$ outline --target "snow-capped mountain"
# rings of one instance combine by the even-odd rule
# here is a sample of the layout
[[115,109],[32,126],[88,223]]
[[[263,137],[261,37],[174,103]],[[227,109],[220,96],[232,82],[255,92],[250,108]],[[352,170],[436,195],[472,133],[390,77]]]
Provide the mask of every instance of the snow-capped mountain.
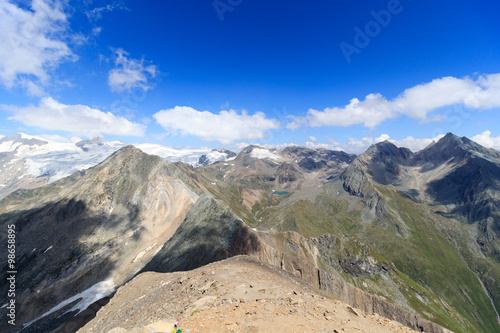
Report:
[[20,188],[32,188],[64,178],[79,170],[83,170],[94,166],[125,145],[120,141],[107,142],[97,139],[76,142],[59,142],[45,139],[41,137],[31,136],[22,133],[18,133],[0,139],[0,198]]
[[[107,142],[99,138],[74,142],[60,142],[36,136],[32,136],[20,133],[0,138],[0,199],[20,188],[28,189],[47,184],[68,176],[77,171],[90,168],[101,162],[114,152],[126,145],[122,142],[118,141]],[[134,145],[146,153],[160,156],[171,162],[181,161],[196,166],[208,165],[217,161],[224,161],[236,155],[232,152],[225,150],[217,150],[208,148],[192,149],[180,149],[149,143],[141,143]]]
[[148,154],[160,156],[171,162],[176,162],[180,161],[195,166],[203,166],[214,163],[218,161],[224,161],[237,155],[229,150],[220,149],[202,148],[195,148],[179,149],[157,144],[145,143],[141,143],[133,145]]

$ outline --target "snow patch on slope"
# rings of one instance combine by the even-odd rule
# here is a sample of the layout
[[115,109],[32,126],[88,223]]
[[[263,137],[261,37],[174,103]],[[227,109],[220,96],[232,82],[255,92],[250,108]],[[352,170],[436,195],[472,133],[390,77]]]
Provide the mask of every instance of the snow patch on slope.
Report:
[[39,317],[34,319],[28,323],[24,324],[23,328],[25,328],[37,321],[53,313],[78,300],[81,300],[76,304],[69,310],[65,312],[65,314],[74,311],[78,311],[77,315],[89,307],[90,305],[99,300],[110,295],[116,289],[112,278],[98,283],[85,290],[84,291],[69,298],[60,303]]
[[268,150],[263,148],[253,148],[250,154],[251,157],[261,159],[265,158],[269,158],[275,160],[281,159],[280,158],[280,157]]

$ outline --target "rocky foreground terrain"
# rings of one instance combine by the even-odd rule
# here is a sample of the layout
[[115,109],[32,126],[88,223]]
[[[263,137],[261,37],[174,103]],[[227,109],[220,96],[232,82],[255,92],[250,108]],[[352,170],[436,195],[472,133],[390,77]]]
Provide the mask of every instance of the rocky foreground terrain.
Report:
[[141,274],[119,289],[114,297],[98,313],[95,319],[90,322],[78,331],[82,333],[99,332],[117,333],[162,332],[172,332],[174,320],[178,318],[183,332],[349,332],[417,332],[400,324],[373,313],[365,313],[310,287],[302,281],[289,274],[247,256],[238,256],[226,260],[210,264],[188,272],[162,273],[148,272]]

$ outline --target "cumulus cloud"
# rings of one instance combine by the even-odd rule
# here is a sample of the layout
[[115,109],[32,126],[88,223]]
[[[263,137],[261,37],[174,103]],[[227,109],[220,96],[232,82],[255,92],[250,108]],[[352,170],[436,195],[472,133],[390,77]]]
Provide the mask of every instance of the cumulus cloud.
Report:
[[108,73],[108,83],[112,91],[118,92],[129,91],[135,88],[140,88],[147,92],[149,88],[148,80],[157,74],[157,69],[155,65],[146,65],[144,59],[139,60],[128,57],[128,53],[121,49],[117,49],[115,52],[115,67]]
[[386,120],[404,115],[424,122],[441,120],[440,116],[429,118],[430,113],[442,107],[457,105],[479,109],[488,109],[500,106],[500,74],[487,74],[479,77],[475,80],[469,77],[461,79],[453,77],[446,77],[434,80],[428,83],[421,84],[407,89],[394,99],[388,100],[380,94],[368,94],[363,101],[356,98],[351,99],[350,103],[342,107],[326,108],[322,110],[309,109],[305,117],[295,117],[287,126],[290,130],[306,125],[314,127],[327,126],[340,126],[344,127],[361,124],[372,129]]
[[206,111],[199,111],[189,107],[176,106],[175,108],[160,111],[153,115],[157,122],[160,125],[171,134],[193,135],[204,141],[216,141],[227,144],[242,140],[251,140],[264,138],[267,131],[279,128],[280,124],[277,120],[266,118],[265,114],[261,112],[257,112],[253,115],[249,115],[244,111],[240,114],[233,110],[226,111],[222,111],[217,114]]
[[339,150],[354,154],[360,154],[364,152],[373,144],[385,141],[388,141],[399,147],[404,147],[409,149],[414,152],[418,151],[426,147],[434,141],[437,141],[445,135],[439,135],[434,138],[413,138],[412,136],[399,140],[390,139],[390,135],[383,134],[376,138],[366,137],[361,139],[351,138],[347,139],[345,143],[340,143],[330,138],[328,143],[320,143],[313,141],[307,141],[305,145],[310,148],[323,148],[333,150]]
[[0,82],[9,89],[15,86],[25,87],[31,95],[43,95],[43,86],[50,80],[50,71],[65,61],[74,61],[77,59],[66,42],[72,37],[67,35],[68,23],[67,16],[63,8],[62,2],[46,0],[31,0],[30,8],[26,9],[19,7],[13,2],[6,0],[0,0]]
[[438,141],[443,137],[444,137],[444,133],[439,135],[433,138],[414,138],[410,136],[401,140],[388,140],[396,145],[396,146],[401,147],[405,147],[409,149],[414,152],[416,152],[423,149],[433,142],[437,142]]
[[491,135],[491,131],[488,130],[471,138],[473,139],[472,140],[478,143],[483,146],[490,148],[493,148],[497,150],[500,150],[500,135],[496,137],[495,137]]
[[115,115],[109,112],[105,112],[82,105],[66,105],[58,102],[52,98],[48,97],[41,99],[39,106],[34,106],[20,107],[9,105],[1,105],[1,109],[14,113],[9,119],[19,121],[28,126],[38,127],[50,130],[57,130],[70,132],[87,136],[98,136],[104,134],[135,136],[144,136],[145,126]]

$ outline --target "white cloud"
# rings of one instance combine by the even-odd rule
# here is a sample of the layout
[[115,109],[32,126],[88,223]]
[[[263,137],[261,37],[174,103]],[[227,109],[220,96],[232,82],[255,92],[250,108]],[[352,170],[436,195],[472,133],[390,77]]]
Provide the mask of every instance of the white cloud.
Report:
[[409,149],[414,152],[418,151],[426,147],[434,141],[437,141],[445,135],[439,135],[434,138],[414,138],[410,136],[401,140],[396,140],[390,139],[389,135],[383,134],[376,138],[368,137],[360,139],[352,138],[348,138],[344,144],[340,143],[330,138],[328,143],[319,143],[311,141],[306,142],[305,146],[311,148],[323,148],[333,150],[341,150],[348,153],[357,154],[363,153],[373,144],[385,141],[389,141],[399,147],[404,147]]
[[483,146],[490,148],[493,148],[497,150],[500,150],[500,135],[497,137],[491,136],[491,131],[488,130],[471,138],[473,139],[472,140],[478,143]]
[[56,67],[62,62],[69,60],[74,62],[77,58],[67,44],[66,39],[71,37],[66,33],[69,26],[61,1],[39,0],[33,0],[29,9],[24,9],[7,0],[0,0],[0,82],[9,89],[15,86],[25,87],[31,95],[43,95],[43,86],[50,80],[50,71]]
[[422,149],[423,149],[433,142],[433,141],[436,142],[444,136],[444,133],[433,138],[414,138],[411,136],[401,140],[389,140],[397,146],[400,147],[405,147],[409,149],[414,152],[416,152]]
[[17,120],[28,126],[38,127],[53,130],[57,130],[80,134],[86,136],[98,136],[104,134],[136,136],[144,136],[145,126],[115,115],[109,112],[105,112],[82,105],[67,105],[60,103],[49,97],[41,99],[39,106],[34,106],[20,107],[9,105],[0,105],[2,109],[14,113],[9,119]]
[[277,120],[266,118],[265,114],[261,112],[257,112],[253,115],[249,115],[244,111],[240,114],[233,110],[226,111],[222,111],[217,114],[212,113],[208,111],[198,111],[190,107],[185,107],[177,106],[174,108],[160,111],[153,116],[160,125],[171,134],[193,135],[204,141],[217,141],[225,144],[229,144],[235,141],[260,139],[266,136],[266,132],[270,130],[279,128],[280,124]]
[[71,142],[71,140],[65,137],[59,135],[53,134],[42,134],[37,136],[44,140],[62,143],[66,143]]
[[110,71],[108,77],[108,83],[112,91],[119,92],[130,91],[134,88],[140,88],[146,91],[149,89],[148,80],[157,74],[157,69],[155,65],[146,65],[144,59],[139,60],[131,58],[127,58],[128,53],[121,49],[117,49],[115,52],[115,68]]
[[308,125],[313,127],[328,126],[341,126],[345,127],[360,124],[372,129],[386,120],[404,115],[425,122],[442,120],[442,116],[436,116],[429,118],[430,113],[442,107],[457,105],[479,109],[488,109],[500,106],[500,74],[486,74],[475,80],[468,77],[462,79],[451,77],[445,77],[407,89],[397,97],[392,100],[388,100],[380,94],[368,94],[363,101],[353,98],[347,106],[327,108],[321,111],[313,109],[309,109],[305,117],[295,117],[286,127],[290,129],[295,129],[301,126]]

